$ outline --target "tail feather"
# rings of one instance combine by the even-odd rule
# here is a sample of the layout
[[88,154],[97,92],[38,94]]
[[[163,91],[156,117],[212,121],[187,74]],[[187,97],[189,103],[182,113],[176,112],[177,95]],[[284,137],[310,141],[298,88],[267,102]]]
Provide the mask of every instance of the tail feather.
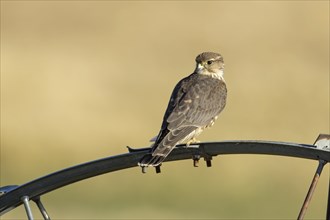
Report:
[[198,128],[195,126],[184,126],[186,127],[179,128],[172,131],[168,131],[165,133],[161,132],[159,136],[155,139],[156,141],[153,145],[151,152],[147,154],[142,158],[138,164],[138,165],[142,167],[154,166],[159,166],[165,159],[175,147],[177,144],[187,139],[190,140],[195,133],[193,132]]
[[153,166],[158,166],[164,161],[166,157],[164,156],[156,155],[154,156],[153,157],[151,153],[144,155],[142,159],[139,161],[138,165],[142,167]]

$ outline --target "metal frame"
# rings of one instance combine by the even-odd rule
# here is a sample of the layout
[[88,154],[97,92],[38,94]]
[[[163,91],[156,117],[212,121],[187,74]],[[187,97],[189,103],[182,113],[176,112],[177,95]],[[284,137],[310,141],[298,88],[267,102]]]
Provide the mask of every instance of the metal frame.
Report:
[[[20,205],[24,204],[27,214],[29,220],[33,219],[29,203],[30,200],[34,201],[37,205],[44,219],[50,219],[40,199],[41,196],[49,192],[76,182],[99,175],[119,170],[136,167],[138,162],[150,148],[134,149],[128,147],[129,153],[108,157],[64,169],[29,182],[20,186],[8,186],[0,188],[0,216]],[[200,143],[187,147],[184,145],[178,145],[171,153],[168,157],[165,162],[178,160],[193,159],[193,165],[198,166],[199,159],[203,157],[208,167],[212,165],[211,163],[212,157],[225,154],[260,154],[286,156],[310,159],[320,161],[319,166],[313,179],[311,186],[301,210],[298,219],[303,219],[303,218],[319,177],[325,164],[330,161],[330,148],[329,144],[320,146],[314,145],[300,144],[280,142],[262,141],[224,141],[222,142],[214,142]],[[160,173],[160,167],[156,167],[156,172]],[[330,212],[328,207],[327,219],[329,219]],[[325,135],[328,141],[330,135]],[[330,203],[328,197],[328,205],[329,207]],[[324,136],[320,135],[319,138]]]

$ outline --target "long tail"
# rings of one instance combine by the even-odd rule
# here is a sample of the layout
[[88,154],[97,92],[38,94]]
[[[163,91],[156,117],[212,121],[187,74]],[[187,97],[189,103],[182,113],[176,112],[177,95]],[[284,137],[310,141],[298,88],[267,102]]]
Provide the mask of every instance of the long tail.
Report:
[[186,126],[181,128],[175,129],[172,131],[168,131],[167,133],[163,133],[159,134],[161,135],[158,141],[153,146],[151,152],[147,154],[142,158],[138,164],[139,166],[144,167],[153,166],[155,167],[160,165],[175,147],[175,146],[183,141],[185,141],[188,136],[188,140],[191,139],[191,135],[195,133],[192,133],[198,128],[195,126]]
[[138,165],[142,167],[153,166],[158,166],[165,160],[166,156],[162,156],[158,155],[153,156],[151,155],[153,154],[149,153],[145,155],[144,156],[139,162]]
[[151,166],[155,167],[160,165],[166,158],[174,148],[176,146],[163,146],[163,143],[162,143],[159,145],[149,153],[143,156],[141,160],[139,161],[138,165],[141,167],[146,167]]

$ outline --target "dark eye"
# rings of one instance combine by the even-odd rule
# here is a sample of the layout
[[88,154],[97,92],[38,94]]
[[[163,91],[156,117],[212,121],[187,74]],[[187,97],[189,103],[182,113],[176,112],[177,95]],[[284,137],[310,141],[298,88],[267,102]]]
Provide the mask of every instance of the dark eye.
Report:
[[210,65],[214,62],[210,60],[211,61],[207,61],[207,64]]

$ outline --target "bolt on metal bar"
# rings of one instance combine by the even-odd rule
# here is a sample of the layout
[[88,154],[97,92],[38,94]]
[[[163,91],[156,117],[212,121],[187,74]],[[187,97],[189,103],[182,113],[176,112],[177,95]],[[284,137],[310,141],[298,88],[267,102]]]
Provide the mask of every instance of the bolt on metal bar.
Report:
[[29,197],[27,196],[23,196],[21,199],[23,203],[27,214],[28,220],[32,220],[34,219],[32,213],[29,202]]
[[320,160],[316,171],[309,189],[303,204],[299,214],[298,216],[298,220],[300,220],[304,219],[304,215],[306,214],[307,209],[312,197],[318,181],[321,174],[324,166],[327,162],[323,160]]

